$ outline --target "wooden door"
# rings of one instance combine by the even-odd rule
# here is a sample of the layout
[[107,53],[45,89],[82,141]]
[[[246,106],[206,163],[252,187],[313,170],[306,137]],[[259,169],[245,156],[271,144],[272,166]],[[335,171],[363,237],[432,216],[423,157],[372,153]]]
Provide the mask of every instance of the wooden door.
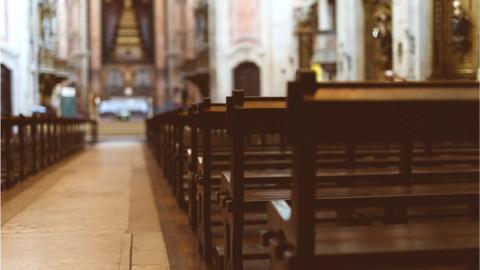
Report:
[[11,91],[12,93],[11,86],[11,71],[6,66],[2,65],[1,66],[1,115],[11,115],[12,113],[12,108]]
[[254,63],[250,62],[243,62],[237,66],[234,70],[234,89],[244,90],[246,96],[260,96],[260,70],[258,66]]

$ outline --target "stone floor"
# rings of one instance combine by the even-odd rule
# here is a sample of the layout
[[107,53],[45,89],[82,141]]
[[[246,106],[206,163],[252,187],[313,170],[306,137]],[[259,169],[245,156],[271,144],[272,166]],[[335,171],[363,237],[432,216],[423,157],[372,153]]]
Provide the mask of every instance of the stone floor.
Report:
[[176,206],[172,195],[141,139],[124,140],[118,141],[103,141],[29,179],[2,195],[1,269],[41,269],[50,270],[63,269],[67,270],[84,269],[131,269],[142,270],[165,269],[206,269],[196,254],[195,241],[186,224],[186,216]]

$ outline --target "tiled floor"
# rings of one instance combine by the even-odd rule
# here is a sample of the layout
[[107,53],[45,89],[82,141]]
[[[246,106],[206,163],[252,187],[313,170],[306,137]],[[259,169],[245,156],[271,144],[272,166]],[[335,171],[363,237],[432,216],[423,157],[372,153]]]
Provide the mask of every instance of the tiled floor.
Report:
[[146,169],[146,155],[142,141],[124,141],[118,142],[108,141],[89,148],[83,152],[27,181],[34,183],[12,196],[6,194],[2,204],[1,261],[1,269],[43,269],[47,270],[66,269],[123,269],[170,269],[169,260],[150,176]]

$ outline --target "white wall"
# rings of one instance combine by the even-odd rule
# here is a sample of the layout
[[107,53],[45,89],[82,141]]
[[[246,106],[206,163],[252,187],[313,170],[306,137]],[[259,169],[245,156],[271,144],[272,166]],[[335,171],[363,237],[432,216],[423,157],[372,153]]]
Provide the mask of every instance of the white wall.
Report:
[[365,53],[364,44],[364,14],[362,1],[358,0],[337,0],[336,13],[337,39],[337,80],[363,80],[365,76],[365,72],[364,57]]
[[295,73],[298,67],[297,42],[297,38],[294,32],[295,30],[295,25],[293,11],[293,1],[289,0],[270,0],[266,12],[271,15],[271,28],[268,52],[272,54],[270,59],[269,70],[270,78],[267,77],[267,88],[262,93],[263,95],[270,96],[285,96],[287,82],[294,79]]
[[233,69],[242,62],[247,61],[253,62],[259,66],[261,79],[261,96],[283,96],[286,92],[286,83],[293,78],[296,68],[296,53],[295,46],[296,38],[294,34],[293,0],[259,0],[259,43],[245,42],[231,44],[231,40],[229,10],[231,1],[217,0],[212,2],[210,9],[209,35],[210,39],[210,62],[211,84],[211,98],[217,102],[225,102],[225,98],[233,91]]
[[3,18],[6,28],[5,34],[0,39],[1,63],[10,69],[12,73],[12,110],[14,115],[22,114],[27,115],[31,115],[32,106],[39,103],[36,85],[35,74],[33,73],[30,58],[32,56],[31,52],[30,41],[32,17],[30,13],[31,1],[15,1],[1,0],[0,4],[6,8],[5,13],[7,15],[1,14]]
[[399,76],[409,80],[425,80],[430,77],[432,70],[432,53],[433,49],[431,40],[433,39],[433,0],[411,0],[407,1],[401,0],[393,0],[392,7],[393,19],[392,17],[393,45],[393,68],[395,73]]

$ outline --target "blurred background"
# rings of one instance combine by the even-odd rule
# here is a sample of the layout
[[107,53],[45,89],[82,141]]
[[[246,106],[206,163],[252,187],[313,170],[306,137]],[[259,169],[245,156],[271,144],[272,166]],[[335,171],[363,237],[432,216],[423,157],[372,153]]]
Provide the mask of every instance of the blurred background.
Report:
[[479,0],[166,0],[0,0],[1,98],[1,116],[46,114],[67,117],[86,117],[99,119],[99,134],[143,134],[143,119],[154,114],[199,102],[202,97],[209,96],[215,101],[223,102],[233,89],[244,89],[248,95],[283,96],[286,92],[286,82],[293,79],[297,69],[310,69],[316,72],[318,81],[373,80],[381,81],[402,80],[443,80],[454,79],[477,80],[479,75]]

